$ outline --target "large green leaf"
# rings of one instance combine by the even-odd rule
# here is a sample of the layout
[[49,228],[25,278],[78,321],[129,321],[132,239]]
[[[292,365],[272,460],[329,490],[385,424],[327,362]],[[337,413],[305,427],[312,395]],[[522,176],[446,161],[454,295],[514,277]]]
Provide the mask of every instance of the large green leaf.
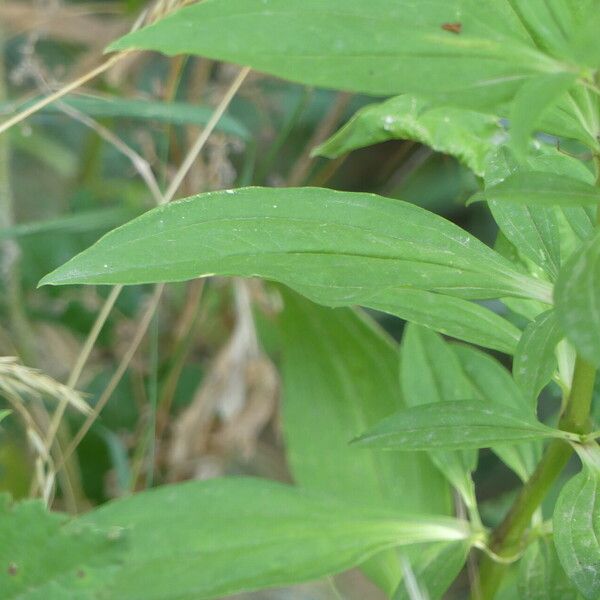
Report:
[[241,591],[298,583],[336,573],[362,563],[371,556],[387,548],[436,541],[458,541],[469,537],[468,524],[448,517],[425,517],[372,508],[357,508],[344,502],[277,483],[261,480],[232,478],[167,486],[109,503],[79,519],[95,525],[126,527],[132,544],[124,567],[109,590],[111,596],[123,600],[172,600],[216,598]]
[[584,597],[590,600],[597,600],[600,594],[600,510],[597,504],[600,491],[600,450],[596,447],[579,447],[579,453],[583,460],[583,470],[566,484],[561,491],[555,508],[553,520],[554,540],[560,561],[568,577],[577,587]]
[[486,448],[498,444],[520,442],[546,438],[565,438],[566,433],[546,426],[532,418],[525,418],[521,412],[513,411],[504,406],[492,407],[483,406],[479,400],[466,400],[462,401],[447,401],[441,406],[436,402],[417,406],[397,412],[366,432],[354,441],[358,445],[376,448],[408,451],[437,449],[471,449]]
[[508,3],[493,0],[431,0],[425,3],[404,0],[391,4],[388,0],[258,0],[207,0],[179,11],[151,26],[126,36],[111,46],[112,50],[139,49],[157,50],[170,55],[189,53],[249,65],[256,69],[303,83],[379,95],[406,93],[432,95],[463,105],[478,106],[496,104],[510,99],[522,83],[540,73],[557,74],[578,69],[537,49]]
[[454,108],[432,106],[431,102],[411,96],[404,95],[393,98],[382,103],[370,105],[363,108],[341,129],[313,152],[318,155],[334,158],[355,149],[392,139],[405,139],[418,141],[440,152],[455,156],[478,175],[482,176],[491,150],[506,137],[497,117],[473,111]]
[[[365,450],[348,446],[349,440],[403,406],[397,375],[397,357],[393,342],[363,315],[348,309],[331,309],[320,307],[295,294],[283,290],[284,308],[281,317],[283,348],[283,417],[287,459],[296,482],[304,488],[328,493],[357,502],[410,511],[418,510],[434,513],[449,513],[451,506],[448,486],[424,454],[410,456]],[[400,563],[395,553],[389,551],[386,555],[375,557],[365,565],[367,572],[389,592],[393,591],[401,576]],[[415,557],[418,565],[422,561],[420,551]]]
[[547,311],[528,324],[520,340],[513,362],[513,371],[515,379],[528,399],[536,400],[543,387],[550,382],[557,367],[555,352],[556,347],[564,336],[557,320],[556,311]]
[[515,270],[505,259],[455,225],[412,204],[366,194],[343,193],[317,188],[279,189],[249,188],[206,194],[157,208],[104,236],[96,244],[44,278],[41,284],[125,284],[183,280],[215,274],[250,276],[256,275],[282,282],[319,303],[335,306],[359,304],[401,316],[463,339],[509,352],[513,350],[520,333],[486,309],[461,300],[512,295],[550,302],[550,286]]
[[563,267],[557,282],[555,291],[556,313],[566,335],[580,354],[595,365],[600,364],[600,284],[600,234],[596,234],[594,238],[582,246]]
[[3,600],[92,600],[98,598],[101,586],[108,586],[122,565],[128,537],[121,530],[68,521],[66,515],[48,512],[41,501],[29,500],[10,506],[7,495],[0,497],[0,589]]

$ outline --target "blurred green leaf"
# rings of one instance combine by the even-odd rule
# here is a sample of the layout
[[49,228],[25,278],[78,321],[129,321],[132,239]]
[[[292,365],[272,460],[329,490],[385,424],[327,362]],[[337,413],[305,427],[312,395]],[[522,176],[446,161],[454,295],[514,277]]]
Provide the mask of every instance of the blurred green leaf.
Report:
[[[128,99],[116,96],[112,97],[94,96],[72,96],[61,99],[59,103],[53,103],[44,107],[40,112],[47,113],[64,114],[60,104],[96,118],[114,117],[156,121],[174,124],[203,126],[207,124],[214,111],[213,107],[196,105],[182,102],[163,102],[154,100]],[[219,121],[215,130],[247,140],[251,137],[249,132],[243,124],[234,118],[226,114]],[[14,110],[23,110],[34,104],[39,99],[34,99],[15,108],[11,106]]]
[[348,441],[403,406],[397,375],[397,357],[395,344],[365,316],[348,309],[329,309],[318,306],[284,289],[285,308],[281,316],[281,329],[283,338],[284,428],[288,461],[295,479],[301,486],[334,494],[343,498],[351,497],[361,502],[414,511],[417,507],[426,512],[447,512],[451,507],[446,485],[425,456],[416,455],[409,460],[399,455],[366,451],[348,447]]
[[[428,600],[440,600],[458,575],[465,564],[470,547],[468,543],[459,542],[448,544],[435,544],[421,551],[418,563],[411,565],[416,582],[424,592]],[[393,596],[393,600],[414,600],[414,594],[404,580],[401,582]]]
[[[394,345],[368,318],[352,310],[322,308],[288,291],[282,290],[285,307],[281,316],[281,329],[283,340],[283,407],[286,454],[295,481],[303,487],[329,493],[358,502],[405,510],[447,514],[451,508],[449,488],[425,455],[406,456],[395,453],[384,453],[355,448],[348,445],[348,441],[402,406],[397,371],[397,357]],[[366,572],[391,593],[402,575],[397,555],[391,552],[375,557],[365,564]],[[420,553],[414,557],[420,563]]]
[[577,587],[587,600],[596,600],[600,595],[600,513],[598,509],[597,500],[600,489],[600,451],[597,446],[579,446],[579,453],[583,461],[582,471],[571,479],[562,489],[555,507],[553,521],[554,540],[560,561],[568,577]]
[[124,568],[109,590],[113,596],[123,600],[134,599],[154,600],[188,598],[202,599],[215,598],[242,591],[299,583],[343,571],[388,548],[434,541],[464,540],[469,537],[468,524],[449,517],[427,517],[373,508],[366,508],[265,480],[232,478],[167,486],[109,503],[78,520],[98,526],[117,526],[130,528],[131,546]]
[[519,576],[518,587],[520,600],[577,600],[580,596],[567,577],[558,559],[552,539],[540,539],[529,546],[519,564]]
[[119,529],[68,521],[65,515],[47,512],[41,501],[29,500],[10,506],[7,495],[1,495],[0,500],[0,585],[3,599],[42,600],[92,600],[100,597],[99,589],[110,584],[123,562],[127,538]]

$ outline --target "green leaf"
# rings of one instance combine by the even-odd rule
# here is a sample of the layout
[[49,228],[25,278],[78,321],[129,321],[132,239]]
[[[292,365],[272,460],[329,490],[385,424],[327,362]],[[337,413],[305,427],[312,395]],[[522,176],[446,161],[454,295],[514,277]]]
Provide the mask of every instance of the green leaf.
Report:
[[512,411],[504,407],[484,407],[479,400],[446,401],[441,407],[438,403],[426,404],[397,412],[355,440],[356,444],[371,447],[404,451],[425,450],[437,448],[450,449],[470,449],[487,448],[497,444],[520,442],[546,438],[565,438],[566,433],[548,427],[537,421],[523,417],[522,412]]
[[319,303],[334,306],[363,305],[413,320],[457,337],[510,352],[519,336],[517,330],[484,308],[460,300],[513,295],[550,302],[550,286],[515,270],[505,259],[455,225],[414,205],[367,194],[342,193],[318,188],[277,189],[247,188],[206,194],[157,208],[104,236],[96,244],[44,278],[40,284],[126,284],[183,280],[212,275],[259,276],[281,282]]
[[512,202],[545,207],[550,206],[596,206],[600,201],[600,189],[594,185],[588,184],[574,178],[542,172],[530,171],[532,172],[520,171],[510,175],[500,183],[486,188],[484,193],[487,201]]
[[590,90],[576,87],[559,99],[558,103],[542,114],[540,125],[541,130],[551,134],[580,141],[591,150],[596,152],[600,151],[600,121],[597,117],[600,110],[600,97]]
[[[525,257],[543,269],[554,280],[560,267],[560,239],[558,222],[553,208],[518,204],[509,200],[499,201],[488,198],[488,204],[494,218],[504,235],[518,250]],[[486,167],[485,178],[486,190],[503,182],[507,177],[523,168],[521,163],[512,155],[508,148],[502,146],[492,155]],[[531,167],[531,162],[536,159],[530,158],[524,163]]]
[[520,600],[577,600],[579,596],[566,575],[558,559],[553,541],[549,539],[542,539],[531,544],[524,554],[519,564],[519,576],[518,587]]
[[[440,600],[461,571],[466,561],[470,546],[466,543],[457,543],[432,545],[428,548],[422,550],[419,563],[412,566],[414,578],[428,600]],[[406,581],[402,581],[393,596],[393,600],[415,600],[411,589]]]
[[524,256],[538,265],[554,280],[560,268],[560,241],[558,223],[552,208],[544,207],[535,207],[504,201],[490,200],[488,204],[496,222],[506,236],[519,250]]
[[[411,408],[431,403],[443,403],[447,401],[461,400],[471,397],[471,388],[461,369],[457,358],[448,344],[438,334],[410,322],[405,329],[401,347],[400,362],[400,378],[405,404]],[[460,491],[468,507],[473,508],[475,501],[471,472],[475,470],[477,462],[477,453],[472,450],[453,452],[429,452],[432,462],[456,489]],[[443,409],[438,405],[437,412]]]
[[[510,100],[521,84],[537,74],[572,71],[573,67],[538,50],[508,6],[472,0],[431,0],[426,3],[400,2],[393,5],[387,0],[270,0],[210,0],[185,8],[148,27],[130,34],[110,46],[110,50],[142,49],[157,50],[169,55],[188,53],[248,65],[258,70],[307,84],[377,95],[393,95],[404,93],[432,96],[464,106],[488,106]],[[459,34],[443,26],[458,23]]]
[[583,461],[583,470],[571,479],[562,489],[555,507],[553,521],[554,540],[560,561],[568,577],[577,587],[583,596],[590,600],[596,600],[600,595],[600,512],[598,508],[598,497],[600,490],[600,452],[597,446],[591,447],[579,446],[578,450]]
[[[207,124],[215,110],[211,107],[194,105],[182,102],[163,102],[150,100],[132,99],[126,99],[119,97],[87,96],[71,96],[60,100],[60,103],[53,103],[44,107],[41,112],[62,114],[61,104],[97,118],[116,117],[156,121],[174,124],[203,126]],[[246,140],[251,138],[250,133],[245,126],[231,116],[223,115],[216,127],[217,130]],[[34,99],[12,109],[16,111],[26,109],[36,103],[38,99]]]
[[600,287],[597,283],[600,279],[600,233],[582,246],[563,267],[556,284],[555,293],[556,312],[558,319],[567,338],[584,358],[596,365],[600,365]]
[[0,410],[0,422],[6,418],[10,415],[12,411],[8,410]]
[[[464,373],[468,379],[473,391],[472,397],[480,399],[482,407],[492,407],[496,408],[505,406],[510,410],[531,419],[535,419],[535,404],[525,398],[508,371],[494,358],[488,354],[477,349],[459,344],[454,344],[453,349],[459,360]],[[492,451],[524,481],[531,476],[541,456],[541,443],[533,442],[510,445],[504,444],[492,446]]]
[[90,525],[77,522],[68,522],[66,515],[47,512],[42,502],[29,500],[10,506],[7,495],[1,495],[0,500],[0,587],[3,599],[38,600],[90,600],[99,598],[99,589],[110,584],[123,563],[127,537],[118,529]]
[[557,362],[555,354],[556,347],[564,336],[558,322],[556,312],[552,310],[539,315],[534,321],[529,323],[522,336],[515,354],[513,364],[513,371],[515,380],[519,385],[528,399],[536,400],[541,390],[550,382],[557,368]]
[[545,111],[557,101],[576,81],[576,75],[572,73],[543,75],[530,80],[519,89],[511,105],[510,122],[511,144],[517,154],[522,157],[526,155],[531,136]]
[[446,485],[425,456],[416,455],[408,460],[400,455],[367,451],[349,447],[347,442],[403,406],[397,374],[397,356],[395,344],[365,316],[348,309],[331,309],[320,307],[283,289],[284,309],[281,315],[281,328],[283,343],[283,420],[287,459],[296,482],[303,487],[366,503],[409,511],[448,512],[451,506]]
[[[358,503],[370,504],[414,512],[419,511],[448,514],[452,508],[448,486],[426,456],[417,454],[408,458],[404,455],[371,451],[350,447],[347,441],[403,406],[397,375],[397,355],[393,342],[367,317],[349,309],[329,309],[317,306],[297,295],[283,289],[284,309],[281,315],[281,328],[283,344],[283,424],[287,459],[295,481],[303,488],[324,492]],[[383,555],[375,556],[363,566],[365,571],[391,595],[402,575],[398,556],[391,550]],[[411,562],[421,563],[421,550]]]
[[472,111],[453,108],[432,106],[431,102],[411,96],[398,96],[382,103],[369,105],[363,108],[342,128],[323,144],[314,150],[314,154],[334,158],[353,150],[392,139],[405,139],[418,141],[437,151],[456,157],[478,175],[482,176],[490,151],[505,138],[505,133],[497,117]]
[[187,483],[159,488],[110,503],[84,516],[81,520],[101,526],[121,526],[130,529],[131,547],[125,566],[109,590],[112,597],[124,600],[209,599],[250,590],[294,584],[333,574],[357,565],[386,548],[435,541],[459,541],[469,537],[468,524],[449,517],[408,516],[380,509],[351,507],[344,502],[265,480],[231,478]]

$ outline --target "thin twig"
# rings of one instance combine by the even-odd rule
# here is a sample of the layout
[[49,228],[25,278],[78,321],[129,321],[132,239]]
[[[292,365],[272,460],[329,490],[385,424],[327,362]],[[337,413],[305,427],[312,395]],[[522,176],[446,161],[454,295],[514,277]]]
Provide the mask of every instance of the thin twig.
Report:
[[56,468],[57,472],[74,452],[93,424],[111,397],[114,391],[121,380],[146,333],[154,315],[164,288],[164,284],[158,284],[155,288],[154,292],[138,326],[137,330],[127,350],[123,356],[114,374],[103,392],[94,408],[93,412],[89,415],[72,440],[65,452],[63,460]]
[[218,123],[226,111],[233,98],[250,72],[250,67],[244,67],[229,88],[221,101],[213,113],[205,128],[198,137],[173,179],[164,196],[163,203],[168,203],[173,199],[179,188],[193,164],[199,154]]
[[[158,304],[164,285],[160,283],[155,289],[155,293],[148,309],[142,318],[130,347],[97,403],[92,414],[88,417],[65,452],[63,460],[59,462],[56,468],[57,473],[75,450],[92,425],[111,396],[116,386],[125,372],[150,323]],[[203,131],[188,153],[169,188],[162,199],[162,203],[168,203],[176,193],[183,180],[212,133],[251,69],[243,68],[223,97]],[[103,319],[98,318],[94,326],[96,338],[111,310],[104,311],[106,304],[101,311],[101,315],[106,314]],[[94,346],[95,340],[90,333],[86,345]],[[86,361],[82,361],[81,369]],[[117,291],[114,296],[118,296]],[[106,302],[107,304],[111,297]]]
[[69,84],[65,85],[52,94],[42,99],[0,124],[0,134],[21,122],[50,104],[63,97],[99,75],[103,73],[119,62],[129,54],[129,52],[121,52],[111,57],[99,66],[83,75]]

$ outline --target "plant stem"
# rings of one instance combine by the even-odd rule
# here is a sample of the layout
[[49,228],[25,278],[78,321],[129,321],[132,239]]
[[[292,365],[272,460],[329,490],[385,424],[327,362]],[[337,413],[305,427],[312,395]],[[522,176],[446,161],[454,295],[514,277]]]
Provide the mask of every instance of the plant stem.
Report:
[[[508,559],[518,554],[521,550],[523,535],[529,526],[533,515],[567,463],[572,453],[572,447],[562,440],[554,440],[549,445],[534,473],[521,491],[504,520],[493,533],[491,547],[497,555]],[[582,358],[577,358],[570,396],[565,412],[558,426],[563,430],[584,434],[587,428],[596,374],[596,369]],[[507,567],[506,565],[485,557],[482,562],[480,570],[481,588],[481,599],[486,600],[493,599],[499,587]]]

